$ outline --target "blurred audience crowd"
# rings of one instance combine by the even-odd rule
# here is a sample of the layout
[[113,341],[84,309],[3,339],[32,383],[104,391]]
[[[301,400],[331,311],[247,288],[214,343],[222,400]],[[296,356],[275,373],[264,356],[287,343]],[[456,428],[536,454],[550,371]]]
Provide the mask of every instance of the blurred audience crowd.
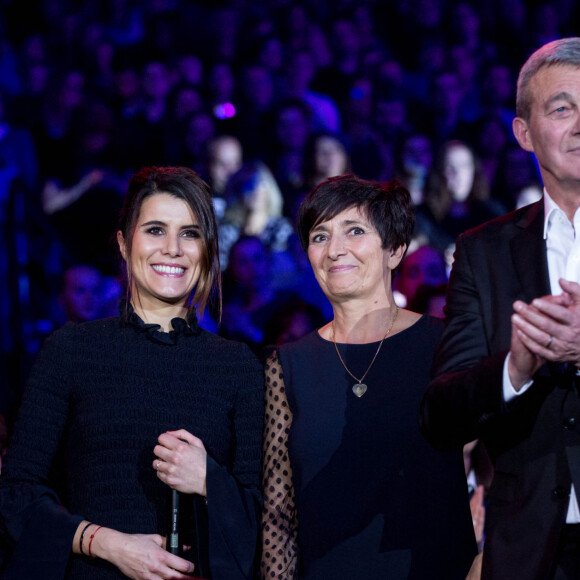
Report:
[[144,165],[186,165],[196,170],[212,185],[220,226],[221,260],[224,271],[224,306],[222,323],[209,313],[201,323],[255,347],[293,339],[324,323],[331,315],[293,231],[297,208],[308,191],[326,178],[348,172],[379,181],[396,177],[407,185],[417,207],[416,235],[397,286],[399,301],[440,316],[455,237],[464,230],[537,198],[542,191],[534,159],[516,145],[511,134],[516,72],[531,50],[552,39],[579,33],[580,7],[574,0],[529,1],[519,0],[318,0],[205,0],[99,0],[85,4],[68,0],[40,0],[34,3],[0,0],[0,281],[1,357],[7,372],[3,375],[1,410],[7,410],[16,398],[30,361],[46,335],[67,320],[81,320],[114,313],[116,302],[124,293],[113,242],[119,208],[129,175]]

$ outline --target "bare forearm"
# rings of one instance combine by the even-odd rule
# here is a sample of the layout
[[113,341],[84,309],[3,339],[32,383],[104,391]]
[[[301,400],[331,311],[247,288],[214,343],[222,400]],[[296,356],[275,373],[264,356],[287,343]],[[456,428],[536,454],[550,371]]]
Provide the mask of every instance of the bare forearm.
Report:
[[139,580],[153,577],[172,578],[178,580],[186,580],[194,570],[194,566],[191,562],[165,551],[163,538],[156,534],[145,535],[141,534],[128,534],[84,520],[78,527],[73,540],[72,551],[77,554],[82,554],[89,558],[96,558],[106,560],[114,565],[127,577]]

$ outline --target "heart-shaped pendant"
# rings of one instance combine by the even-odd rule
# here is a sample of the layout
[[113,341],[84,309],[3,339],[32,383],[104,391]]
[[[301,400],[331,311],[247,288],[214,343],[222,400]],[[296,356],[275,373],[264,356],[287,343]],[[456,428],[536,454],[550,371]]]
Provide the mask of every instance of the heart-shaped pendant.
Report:
[[352,390],[355,395],[359,398],[363,396],[367,390],[367,385],[362,383],[358,383],[354,385],[353,384]]

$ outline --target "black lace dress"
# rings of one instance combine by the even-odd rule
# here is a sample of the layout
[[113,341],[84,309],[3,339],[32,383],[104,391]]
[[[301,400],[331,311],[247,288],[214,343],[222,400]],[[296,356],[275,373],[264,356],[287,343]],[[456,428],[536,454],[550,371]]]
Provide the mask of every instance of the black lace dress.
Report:
[[[82,518],[127,533],[166,534],[168,488],[158,479],[152,465],[157,438],[162,432],[184,428],[201,439],[207,449],[207,502],[184,495],[183,512],[184,542],[193,546],[185,556],[195,561],[197,576],[227,580],[252,577],[256,550],[259,515],[259,484],[263,404],[263,370],[247,346],[226,340],[198,327],[196,318],[172,320],[173,332],[161,332],[158,325],[145,324],[130,308],[129,315],[77,325],[69,324],[48,338],[35,364],[25,392],[0,483],[0,532],[7,578],[117,579],[125,576],[105,561],[71,553],[72,539]],[[49,483],[49,474],[59,447],[65,452],[64,508]]]

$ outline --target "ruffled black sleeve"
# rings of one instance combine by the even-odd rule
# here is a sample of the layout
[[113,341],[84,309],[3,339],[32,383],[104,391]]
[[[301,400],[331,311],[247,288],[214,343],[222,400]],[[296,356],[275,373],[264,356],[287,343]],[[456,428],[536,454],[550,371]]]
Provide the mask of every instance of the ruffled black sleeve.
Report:
[[209,550],[212,578],[216,580],[251,580],[254,576],[257,554],[261,505],[260,478],[261,443],[263,426],[263,397],[264,387],[263,370],[257,358],[246,347],[248,355],[247,361],[239,365],[237,379],[239,387],[233,418],[233,429],[235,440],[235,452],[231,469],[220,465],[207,454],[207,506],[209,525]]

